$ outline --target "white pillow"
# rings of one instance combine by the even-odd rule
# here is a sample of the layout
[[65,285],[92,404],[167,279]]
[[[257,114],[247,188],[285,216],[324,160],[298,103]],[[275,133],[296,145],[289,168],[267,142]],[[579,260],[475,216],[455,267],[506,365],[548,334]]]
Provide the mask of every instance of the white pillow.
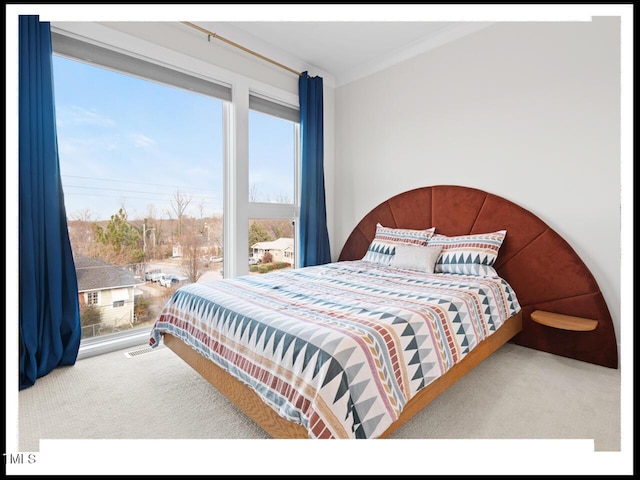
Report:
[[430,274],[434,273],[435,264],[441,252],[442,247],[438,246],[400,245],[396,245],[395,254],[391,260],[390,267],[417,271]]
[[420,230],[399,228],[385,227],[377,222],[375,236],[368,249],[363,259],[364,260],[388,266],[395,253],[395,249],[396,245],[419,245],[426,246],[435,232],[434,226],[428,229]]

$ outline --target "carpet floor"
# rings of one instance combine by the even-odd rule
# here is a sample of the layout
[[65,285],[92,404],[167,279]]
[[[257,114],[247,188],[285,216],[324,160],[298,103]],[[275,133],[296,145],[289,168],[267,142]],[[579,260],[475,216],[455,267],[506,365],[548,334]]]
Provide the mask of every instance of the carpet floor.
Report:
[[[34,386],[19,392],[18,400],[19,446],[21,451],[38,452],[40,439],[266,439],[270,437],[170,350],[163,347],[132,356],[126,354],[141,348],[132,348],[80,360],[73,366],[59,368],[38,380]],[[593,439],[595,451],[619,451],[621,446],[621,384],[620,371],[556,356],[508,343],[442,394],[407,423],[392,434],[391,439]]]

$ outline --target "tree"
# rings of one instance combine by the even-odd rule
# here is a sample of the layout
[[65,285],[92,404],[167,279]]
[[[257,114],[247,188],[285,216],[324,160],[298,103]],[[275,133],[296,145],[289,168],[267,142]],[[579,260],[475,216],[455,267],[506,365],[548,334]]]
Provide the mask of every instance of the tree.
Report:
[[271,235],[274,239],[283,238],[293,238],[294,232],[292,220],[288,219],[270,219],[266,220],[262,220],[263,226]]
[[199,213],[201,221],[204,217],[205,202],[204,201],[200,201],[197,206]]
[[284,204],[291,204],[292,202],[289,197],[286,193],[279,193],[275,195],[274,203]]
[[259,201],[260,194],[256,185],[252,183],[249,189],[249,201],[251,202],[255,202]]
[[82,209],[75,212],[71,215],[72,220],[76,220],[82,222],[91,222],[92,220],[93,214],[90,209]]
[[159,227],[152,225],[154,224],[149,223],[147,218],[144,218],[142,224],[143,253],[145,262],[150,258],[155,258],[156,243],[157,235],[159,231]]
[[147,209],[145,217],[151,221],[156,219],[157,213],[157,209],[155,205],[153,204],[147,204]]
[[255,221],[253,221],[250,226],[249,231],[249,246],[250,252],[253,245],[256,243],[267,241],[272,241],[273,239],[269,233],[262,225]]
[[67,222],[69,238],[74,252],[84,255],[88,255],[91,250],[91,247],[94,242],[94,235],[93,224],[94,223],[80,220],[70,220]]
[[178,222],[177,236],[180,238],[182,236],[183,228],[183,221],[185,212],[192,200],[191,196],[186,195],[180,192],[179,187],[171,200],[171,205],[176,215]]
[[183,235],[181,239],[182,253],[182,260],[183,272],[189,279],[193,283],[197,282],[204,272],[204,263],[201,258],[200,251],[200,244],[199,237],[195,230],[191,230],[191,234]]
[[138,263],[144,260],[144,253],[141,247],[142,239],[141,232],[134,226],[128,223],[126,212],[121,208],[117,214],[112,215],[104,228],[98,224],[94,224],[97,256],[111,263],[123,265],[131,263]]
[[209,245],[215,255],[222,255],[223,239],[223,220],[222,216],[215,214],[207,219],[207,236],[209,243]]
[[[82,330],[82,338],[86,338],[94,336],[96,332],[95,326],[101,324],[101,312],[100,308],[96,305],[92,305],[80,304],[80,318]],[[85,328],[87,327],[91,327],[94,326],[94,328]]]
[[135,299],[134,308],[134,317],[136,323],[144,323],[152,319],[153,313],[151,309],[151,303],[149,299],[144,297],[140,297]]

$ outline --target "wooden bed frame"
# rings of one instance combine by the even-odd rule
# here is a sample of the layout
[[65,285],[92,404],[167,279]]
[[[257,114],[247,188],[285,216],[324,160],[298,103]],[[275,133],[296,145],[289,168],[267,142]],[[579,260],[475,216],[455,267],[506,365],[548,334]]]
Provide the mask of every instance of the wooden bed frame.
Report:
[[[308,438],[308,432],[306,428],[281,417],[270,407],[248,386],[197,352],[173,335],[166,333],[163,338],[164,344],[180,357],[215,387],[243,412],[274,438],[303,439]],[[405,406],[400,416],[379,438],[386,438],[444,391],[522,330],[522,314],[519,313],[509,319],[494,333],[481,342],[459,362],[443,375],[419,391]]]
[[[518,297],[522,310],[508,320],[494,333],[485,339],[446,373],[421,390],[407,404],[399,417],[380,437],[386,438],[444,391],[508,341],[532,348],[617,369],[617,345],[611,317],[598,286],[591,273],[568,243],[532,213],[505,199],[473,188],[454,186],[435,186],[420,188],[399,194],[382,203],[368,213],[350,234],[340,255],[339,261],[362,259],[375,235],[376,224],[397,228],[425,229],[435,225],[437,232],[447,236],[508,230],[494,268],[509,282]],[[309,438],[305,427],[282,418],[249,387],[172,335],[164,334],[163,343],[184,360],[270,435],[275,438]],[[589,318],[589,329],[576,330],[558,325],[540,324],[530,317],[535,312],[571,319]]]

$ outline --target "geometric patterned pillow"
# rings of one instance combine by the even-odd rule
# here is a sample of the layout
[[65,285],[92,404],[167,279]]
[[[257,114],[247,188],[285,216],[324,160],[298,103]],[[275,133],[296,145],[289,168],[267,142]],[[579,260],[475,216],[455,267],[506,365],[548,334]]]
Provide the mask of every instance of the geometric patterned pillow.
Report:
[[368,249],[363,259],[372,262],[388,266],[395,255],[395,247],[398,245],[413,245],[426,246],[435,232],[435,228],[431,228],[423,230],[418,230],[395,228],[385,227],[377,223],[375,236]]
[[452,273],[483,276],[498,276],[493,266],[497,257],[499,249],[506,235],[506,229],[491,233],[481,234],[473,234],[448,237],[437,233],[429,242],[429,246],[440,246],[442,251],[435,265],[435,273]]

